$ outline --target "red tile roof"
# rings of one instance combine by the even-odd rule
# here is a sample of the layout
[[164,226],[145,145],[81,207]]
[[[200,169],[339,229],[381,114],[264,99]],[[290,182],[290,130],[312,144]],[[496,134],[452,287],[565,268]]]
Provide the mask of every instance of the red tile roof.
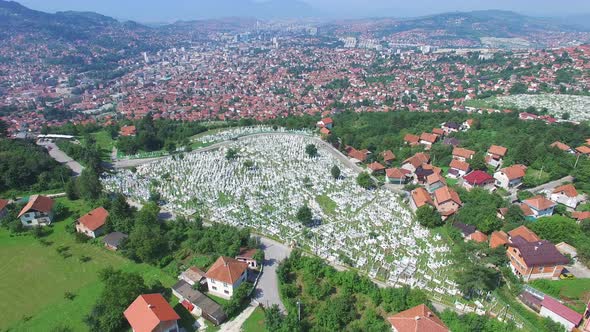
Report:
[[109,215],[108,211],[102,207],[96,209],[91,211],[87,214],[79,218],[78,221],[83,225],[92,231],[96,230],[104,225]]
[[512,165],[512,166],[504,168],[500,170],[503,173],[507,176],[509,180],[512,180],[524,177],[527,169],[527,167],[523,165]]
[[386,150],[388,151],[383,151],[381,154],[385,162],[387,162],[395,160],[396,158],[395,154],[390,150]]
[[580,221],[586,219],[590,219],[590,211],[586,211],[582,212],[576,211],[577,212],[572,212],[572,217]]
[[567,151],[566,152],[571,150],[571,147],[561,142],[557,141],[550,145],[551,147],[555,147],[563,151]]
[[462,203],[457,192],[447,186],[435,190],[434,194],[435,200],[437,204],[442,204],[448,201],[452,201],[458,204],[458,205],[462,205]]
[[555,188],[553,192],[555,194],[562,194],[567,196],[573,198],[578,196],[578,193],[575,187],[571,184],[567,184]]
[[145,294],[140,296],[125,310],[124,315],[135,332],[151,332],[162,322],[180,320],[179,316],[168,303],[161,294]]
[[489,174],[485,172],[480,170],[477,170],[470,173],[463,177],[467,183],[474,186],[483,184],[494,181],[494,178]]
[[575,149],[578,153],[587,155],[590,154],[590,147],[584,146],[580,146]]
[[421,142],[422,141],[425,141],[431,143],[435,143],[439,137],[434,134],[428,133],[422,133],[420,137]]
[[508,238],[508,234],[507,234],[503,231],[496,231],[491,234],[490,241],[490,246],[491,248],[495,248],[499,246],[507,244],[509,242]]
[[467,163],[456,159],[453,159],[450,164],[450,168],[457,169],[462,171],[465,172],[469,171],[470,167],[471,166]]
[[247,263],[238,261],[238,260],[232,258],[221,256],[216,261],[209,269],[206,274],[206,277],[212,279],[227,283],[233,285],[242,275],[246,271],[248,266]]
[[30,197],[28,202],[18,215],[19,219],[23,215],[31,211],[35,211],[45,213],[50,213],[55,202],[51,198],[44,196],[38,195],[34,195]]
[[419,142],[420,138],[419,136],[411,134],[406,134],[404,137],[404,141],[407,143],[411,144],[415,144]]
[[563,318],[576,326],[580,323],[583,317],[582,315],[578,313],[549,296],[546,295],[540,305]]
[[394,315],[388,318],[388,320],[392,326],[398,332],[448,332],[449,330],[445,325],[428,307],[423,304],[417,306]]
[[8,205],[9,201],[4,199],[0,199],[0,211],[2,210]]
[[544,197],[544,196],[539,195],[534,197],[524,200],[524,203],[538,211],[540,211],[548,209],[557,205],[556,203]]
[[417,153],[413,156],[405,160],[404,160],[402,164],[410,164],[416,168],[425,163],[429,163],[430,159],[429,155],[421,152]]
[[367,167],[374,172],[382,171],[385,170],[385,167],[379,163],[378,162],[374,162],[370,164]]
[[532,242],[539,241],[540,239],[536,234],[525,226],[520,226],[508,232],[508,235],[512,238],[514,238],[518,236],[522,237],[525,241]]
[[420,187],[413,190],[411,193],[412,198],[415,204],[418,208],[427,204],[434,206],[434,204],[428,192],[424,188]]
[[507,148],[501,146],[493,145],[488,149],[488,153],[498,156],[503,157],[505,156],[507,152]]
[[467,159],[471,159],[472,157],[475,153],[475,151],[458,147],[457,147],[453,149],[452,155],[458,157],[459,157]]
[[123,136],[132,136],[136,135],[136,127],[132,125],[128,126],[125,126],[121,127],[120,131],[120,135]]
[[488,236],[478,230],[476,231],[470,235],[470,239],[473,241],[480,243],[484,243],[488,241]]
[[390,169],[386,169],[386,177],[394,179],[401,179],[405,178],[406,175],[409,174],[409,171],[403,169],[397,168],[392,168]]

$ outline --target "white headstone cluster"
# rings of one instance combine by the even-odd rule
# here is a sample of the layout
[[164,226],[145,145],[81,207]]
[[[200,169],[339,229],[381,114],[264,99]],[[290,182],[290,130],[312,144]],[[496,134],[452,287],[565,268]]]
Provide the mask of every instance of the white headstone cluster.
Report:
[[[200,213],[207,220],[252,228],[260,233],[277,237],[288,243],[295,242],[300,246],[331,262],[341,264],[346,263],[394,286],[411,285],[449,296],[458,294],[457,285],[449,279],[449,249],[441,238],[418,224],[409,209],[401,203],[398,195],[386,189],[366,190],[356,184],[356,173],[348,168],[335,157],[335,152],[326,148],[312,137],[291,134],[279,135],[256,135],[231,142],[219,149],[171,157],[138,167],[135,173],[129,170],[123,170],[105,177],[102,182],[108,191],[120,192],[137,201],[146,201],[152,191],[158,191],[167,205],[162,208],[180,214]],[[317,225],[305,228],[296,218],[297,210],[305,204],[309,205]],[[304,150],[308,144],[315,144],[318,149],[318,157],[310,158]],[[342,170],[342,178],[338,180],[332,178],[330,170],[335,164]],[[238,157],[233,160],[226,160],[226,153],[229,148],[237,149]],[[253,166],[246,165],[251,161]]]

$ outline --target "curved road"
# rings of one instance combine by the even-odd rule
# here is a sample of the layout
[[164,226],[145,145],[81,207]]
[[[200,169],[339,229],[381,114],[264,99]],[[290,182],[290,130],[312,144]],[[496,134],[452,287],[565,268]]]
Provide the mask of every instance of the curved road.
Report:
[[262,274],[258,282],[255,292],[254,299],[265,307],[269,307],[275,304],[278,305],[282,312],[285,312],[285,308],[280,298],[278,284],[279,284],[276,271],[280,262],[289,256],[291,252],[291,250],[288,246],[273,240],[261,236],[260,239],[262,248],[265,254],[264,269]]
[[74,160],[61,150],[59,148],[55,143],[51,142],[41,142],[37,145],[45,147],[48,151],[50,156],[58,162],[65,165],[72,170],[75,176],[79,176],[84,168],[81,164]]

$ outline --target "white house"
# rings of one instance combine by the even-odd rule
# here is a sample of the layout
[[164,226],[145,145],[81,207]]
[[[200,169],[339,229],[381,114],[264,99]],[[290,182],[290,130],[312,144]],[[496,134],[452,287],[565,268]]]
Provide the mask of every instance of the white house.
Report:
[[230,299],[234,292],[243,282],[247,280],[247,276],[248,264],[232,258],[221,256],[216,261],[209,269],[206,274],[208,289],[211,294],[227,299]]
[[29,201],[21,211],[18,216],[25,227],[41,226],[45,226],[51,224],[54,216],[52,209],[55,202],[50,198],[45,196],[35,195],[30,197]]
[[563,185],[555,188],[552,193],[550,197],[551,200],[557,203],[562,204],[574,210],[579,204],[585,200],[584,196],[579,194],[575,188],[572,184],[566,184],[568,185]]
[[77,220],[75,224],[76,230],[78,233],[82,233],[91,238],[95,238],[103,233],[105,224],[109,215],[108,211],[102,207],[96,209],[91,211]]
[[559,323],[565,327],[567,331],[572,331],[575,327],[579,325],[582,320],[583,316],[566,306],[554,299],[546,295],[541,303],[541,309],[539,313],[542,317],[547,317],[555,322]]
[[503,188],[507,190],[511,188],[515,187],[521,184],[526,172],[527,167],[523,165],[515,165],[501,169],[495,173],[494,172],[495,186]]

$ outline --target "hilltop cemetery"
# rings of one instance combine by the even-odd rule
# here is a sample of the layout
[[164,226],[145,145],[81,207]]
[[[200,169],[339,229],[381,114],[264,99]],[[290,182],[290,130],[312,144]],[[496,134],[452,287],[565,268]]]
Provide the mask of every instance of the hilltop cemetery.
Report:
[[[313,137],[282,133],[253,136],[230,142],[217,149],[174,156],[130,170],[123,170],[103,178],[103,184],[108,191],[120,192],[137,201],[147,201],[155,192],[159,193],[164,209],[187,215],[198,213],[204,216],[206,220],[251,228],[255,231],[304,248],[333,263],[346,264],[366,272],[369,276],[383,280],[394,286],[409,285],[423,288],[441,296],[458,294],[456,284],[448,278],[450,266],[449,249],[441,238],[418,224],[410,211],[396,194],[386,189],[366,190],[357,185],[355,172],[342,162],[345,158]],[[303,225],[296,217],[298,210],[306,204],[311,209],[313,217],[309,225]],[[311,157],[305,150],[311,143],[317,147],[317,156]],[[330,171],[336,164],[342,171],[340,178],[334,179]],[[219,133],[224,137],[233,136],[226,133]],[[207,141],[218,139],[208,136]]]

